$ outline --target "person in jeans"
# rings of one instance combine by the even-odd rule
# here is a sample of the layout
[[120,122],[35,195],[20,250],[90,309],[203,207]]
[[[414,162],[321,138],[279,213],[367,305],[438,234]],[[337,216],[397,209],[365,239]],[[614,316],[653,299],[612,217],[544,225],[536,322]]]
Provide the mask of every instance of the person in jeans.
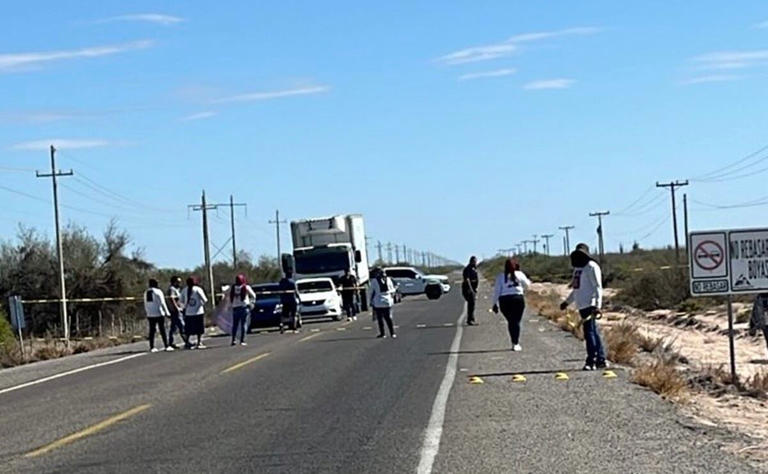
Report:
[[189,346],[185,332],[182,314],[183,308],[180,301],[181,295],[181,278],[177,276],[172,276],[170,282],[167,294],[169,303],[170,317],[170,325],[168,335],[169,345],[175,349],[179,349],[174,343],[174,333],[177,331],[187,347]]
[[768,346],[768,293],[759,293],[755,299],[752,310],[751,317],[749,323],[749,334],[752,336],[756,335],[757,331],[761,330]]
[[392,308],[394,305],[394,296],[396,289],[394,283],[386,274],[384,270],[377,270],[375,278],[371,281],[371,294],[370,301],[373,312],[377,320],[379,331],[378,338],[386,338],[384,327],[385,323],[392,338],[396,338],[392,316]]
[[[205,305],[208,300],[203,289],[198,286],[194,277],[189,277],[186,282],[187,287],[181,291],[181,302],[184,308],[185,331],[187,335],[188,347],[192,349],[205,349],[206,347],[202,342],[202,337],[204,333],[204,323]],[[191,335],[197,336],[197,344],[192,346],[191,341]]]
[[281,335],[284,331],[284,327],[286,323],[293,327],[297,332],[298,328],[296,321],[298,309],[299,297],[298,291],[296,283],[293,279],[293,275],[291,271],[286,271],[285,275],[280,281],[278,285],[282,309],[281,319],[279,327]]
[[521,329],[521,322],[525,309],[525,304],[524,293],[531,283],[527,276],[520,270],[519,263],[515,260],[511,259],[507,259],[505,263],[504,271],[498,275],[495,281],[493,299],[493,313],[501,312],[508,324],[508,330],[512,345],[512,351],[521,351],[523,347],[519,344]]
[[155,353],[159,351],[155,346],[155,336],[158,328],[164,345],[165,351],[172,351],[174,350],[168,343],[165,329],[164,318],[171,315],[165,301],[165,297],[162,291],[158,287],[158,282],[154,279],[149,279],[149,287],[145,293],[144,301],[144,305],[149,327],[149,340],[150,352]]
[[355,299],[357,291],[357,278],[351,273],[349,269],[344,269],[344,275],[340,280],[340,286],[342,301],[342,307],[347,315],[347,321],[356,320],[355,311]]
[[231,346],[236,345],[236,339],[239,328],[240,334],[240,345],[245,346],[248,344],[245,342],[246,322],[250,308],[256,296],[252,289],[246,282],[245,276],[241,274],[236,276],[235,282],[230,289],[229,296],[232,309],[233,319],[231,335]]
[[583,369],[589,371],[607,367],[605,352],[596,320],[600,318],[603,298],[602,275],[600,267],[591,257],[589,253],[589,247],[581,242],[570,255],[571,263],[574,269],[571,286],[572,290],[565,301],[561,305],[561,309],[565,310],[570,303],[575,303],[580,313],[587,353],[585,365]]
[[475,317],[476,297],[479,281],[477,269],[477,258],[473,255],[469,261],[468,265],[463,270],[462,294],[466,302],[467,314],[467,325],[476,325]]

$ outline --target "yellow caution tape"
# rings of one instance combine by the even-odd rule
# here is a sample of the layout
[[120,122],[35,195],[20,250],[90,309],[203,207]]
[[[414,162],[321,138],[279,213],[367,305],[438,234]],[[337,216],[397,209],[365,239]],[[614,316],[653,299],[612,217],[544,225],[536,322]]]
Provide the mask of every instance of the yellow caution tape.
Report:
[[514,382],[526,382],[526,377],[520,374],[515,374],[517,375],[513,375],[512,380]]
[[483,384],[484,382],[482,378],[475,376],[471,377],[470,376],[469,383],[472,384]]
[[611,379],[613,378],[617,378],[617,374],[614,371],[610,370],[605,370],[603,373],[603,378]]
[[569,376],[565,373],[563,372],[559,372],[555,374],[555,380],[563,380],[561,381],[569,380]]

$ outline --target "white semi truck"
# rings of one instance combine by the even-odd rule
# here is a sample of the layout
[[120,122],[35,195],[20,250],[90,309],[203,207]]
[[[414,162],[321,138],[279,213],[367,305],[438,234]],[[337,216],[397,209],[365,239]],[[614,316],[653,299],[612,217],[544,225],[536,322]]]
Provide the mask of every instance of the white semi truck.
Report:
[[291,230],[296,278],[331,277],[337,284],[347,268],[355,275],[361,288],[360,293],[361,311],[368,311],[369,270],[363,216],[358,214],[349,214],[326,217],[291,221]]

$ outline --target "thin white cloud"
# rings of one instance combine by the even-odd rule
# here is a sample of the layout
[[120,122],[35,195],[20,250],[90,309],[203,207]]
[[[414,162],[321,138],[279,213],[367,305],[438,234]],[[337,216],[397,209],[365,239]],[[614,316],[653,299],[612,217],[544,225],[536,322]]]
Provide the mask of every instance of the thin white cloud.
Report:
[[181,118],[181,121],[193,121],[205,119],[213,117],[219,114],[217,113],[219,112],[211,111],[198,112],[200,113],[191,114]]
[[744,50],[740,51],[736,50],[728,51],[721,51],[713,52],[697,56],[692,59],[696,62],[706,64],[709,63],[715,64],[718,63],[744,63],[749,64],[758,61],[763,61],[768,60],[768,49],[761,50]]
[[728,82],[737,81],[742,79],[746,76],[736,75],[724,75],[709,75],[696,77],[686,80],[681,83],[684,85],[689,85],[705,83],[722,82]]
[[9,71],[32,66],[37,66],[54,61],[66,60],[107,56],[151,47],[154,41],[148,40],[141,40],[133,42],[113,45],[96,46],[71,50],[66,50],[42,52],[20,53],[0,54],[0,72]]
[[140,14],[133,14],[114,16],[93,21],[94,24],[118,22],[147,22],[167,26],[177,24],[186,21],[184,18],[165,14],[153,13],[144,13]]
[[473,73],[469,73],[459,76],[458,80],[461,81],[471,80],[484,78],[488,78],[508,76],[516,73],[516,69],[511,68],[497,70]]
[[70,149],[78,149],[97,148],[101,147],[112,146],[117,143],[102,139],[70,139],[52,138],[48,139],[21,142],[13,145],[9,148],[16,150],[35,151],[42,150],[47,150],[52,145],[56,148],[61,150]]
[[223,97],[210,102],[214,104],[226,103],[260,101],[280,98],[294,96],[316,94],[326,92],[331,89],[327,86],[309,86],[311,87],[306,87],[282,90],[241,94],[227,97]]
[[559,89],[566,89],[571,87],[575,81],[571,79],[561,78],[551,79],[533,81],[528,83],[523,86],[524,89],[529,90],[536,90]]
[[768,21],[764,21],[754,25],[754,27],[760,29],[764,29],[768,28]]
[[434,60],[436,62],[448,65],[455,65],[495,59],[510,56],[520,51],[520,43],[524,43],[565,36],[581,36],[599,33],[603,29],[592,27],[575,27],[559,30],[527,33],[514,36],[502,42],[487,45],[471,47],[459,50],[439,57]]

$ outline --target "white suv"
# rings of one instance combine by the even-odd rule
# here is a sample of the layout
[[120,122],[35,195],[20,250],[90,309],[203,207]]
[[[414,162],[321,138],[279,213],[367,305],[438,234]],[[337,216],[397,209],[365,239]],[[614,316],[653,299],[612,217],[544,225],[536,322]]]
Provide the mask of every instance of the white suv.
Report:
[[400,292],[403,296],[426,294],[431,299],[437,299],[446,291],[440,280],[435,276],[430,275],[426,276],[414,267],[389,267],[384,269],[388,277],[398,284]]

